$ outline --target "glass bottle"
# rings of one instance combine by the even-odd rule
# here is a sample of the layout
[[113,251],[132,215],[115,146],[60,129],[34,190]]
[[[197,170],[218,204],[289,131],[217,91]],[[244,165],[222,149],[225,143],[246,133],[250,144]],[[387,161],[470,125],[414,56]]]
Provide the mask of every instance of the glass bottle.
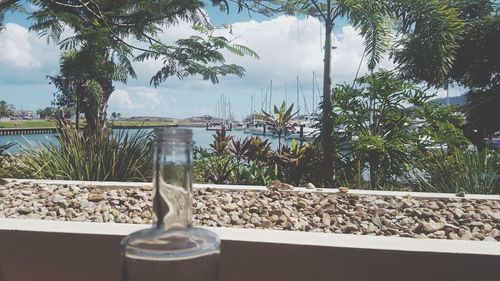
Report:
[[154,159],[155,169],[153,181],[153,206],[154,212],[152,228],[141,230],[133,233],[122,239],[123,271],[123,280],[128,281],[216,281],[218,277],[218,262],[220,250],[220,240],[216,234],[205,229],[192,227],[192,175],[193,157],[192,130],[176,128],[156,128],[155,153]]

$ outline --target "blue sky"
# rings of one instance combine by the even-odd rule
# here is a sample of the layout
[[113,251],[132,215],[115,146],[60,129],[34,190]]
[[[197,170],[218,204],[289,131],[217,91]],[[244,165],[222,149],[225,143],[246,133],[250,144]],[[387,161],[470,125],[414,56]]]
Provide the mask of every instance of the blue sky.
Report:
[[[126,116],[160,116],[181,118],[196,115],[215,114],[217,100],[223,95],[230,99],[235,117],[240,118],[250,113],[250,99],[254,95],[255,107],[260,108],[262,94],[273,80],[273,104],[278,104],[288,96],[289,100],[296,94],[296,79],[298,75],[302,86],[301,108],[304,112],[304,99],[308,105],[308,110],[312,112],[312,73],[315,72],[321,85],[323,55],[322,50],[323,37],[321,24],[315,18],[297,18],[282,16],[270,18],[259,15],[249,17],[247,13],[237,14],[233,12],[228,15],[213,7],[207,7],[206,11],[214,26],[231,25],[232,35],[227,28],[216,31],[221,34],[255,50],[260,56],[260,60],[244,57],[226,56],[227,62],[242,65],[246,70],[245,78],[223,77],[218,85],[214,85],[197,77],[191,77],[181,81],[171,78],[157,88],[149,86],[149,78],[161,67],[161,62],[155,61],[136,63],[134,67],[139,75],[138,79],[130,79],[127,85],[116,83],[116,90],[111,97],[108,112],[119,112]],[[27,30],[29,24],[23,15],[13,15],[6,18],[6,30],[0,33],[0,99],[14,104],[17,109],[33,110],[50,105],[55,90],[48,82],[45,76],[58,73],[59,48]],[[363,42],[354,28],[339,20],[334,31],[334,43],[338,48],[333,52],[332,67],[332,76],[334,84],[352,80],[362,56]],[[181,24],[161,33],[162,40],[169,42],[194,34],[188,24]],[[391,62],[386,59],[379,65],[384,68],[393,68]],[[460,89],[453,89],[451,95],[460,94]],[[366,65],[362,63],[361,74],[366,72]],[[439,96],[443,96],[445,91],[438,91]],[[317,91],[315,101],[318,101]]]

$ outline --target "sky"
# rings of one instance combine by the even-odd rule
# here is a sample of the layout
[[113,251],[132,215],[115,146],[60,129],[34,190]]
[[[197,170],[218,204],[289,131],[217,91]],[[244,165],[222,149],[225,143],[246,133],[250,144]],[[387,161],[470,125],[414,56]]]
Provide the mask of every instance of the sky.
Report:
[[[230,76],[221,78],[220,83],[215,85],[196,76],[181,80],[170,78],[157,88],[150,86],[150,79],[161,66],[161,61],[149,61],[133,63],[139,78],[129,80],[127,84],[115,83],[116,90],[109,99],[108,112],[118,112],[127,117],[136,116],[156,116],[182,118],[216,114],[216,104],[222,94],[230,101],[234,116],[239,119],[251,113],[251,100],[253,95],[254,108],[260,109],[263,105],[262,98],[268,91],[272,79],[272,104],[280,104],[286,97],[289,102],[294,102],[297,90],[296,83],[298,76],[301,87],[299,91],[302,112],[313,112],[313,71],[320,89],[322,84],[324,29],[317,19],[310,17],[297,18],[288,16],[277,16],[270,18],[259,15],[238,14],[234,12],[228,15],[212,7],[207,7],[206,11],[213,26],[219,27],[215,32],[250,48],[256,52],[260,58],[240,57],[225,53],[226,62],[241,65],[246,69],[245,78]],[[59,59],[61,52],[58,46],[28,30],[30,24],[23,15],[13,15],[6,18],[6,28],[0,35],[0,100],[4,100],[14,105],[17,109],[34,110],[51,105],[55,88],[49,84],[46,76],[58,74],[59,68]],[[363,40],[354,28],[340,19],[335,25],[333,42],[336,47],[332,55],[332,79],[334,84],[346,82],[351,84],[361,60],[363,51]],[[163,31],[160,35],[161,40],[168,43],[195,34],[188,23],[181,23]],[[378,66],[389,70],[395,66],[385,57]],[[450,91],[450,96],[458,95],[464,90],[455,88]],[[360,75],[367,73],[367,65],[363,62],[360,68]],[[445,90],[434,91],[440,97],[446,96]],[[70,30],[63,32],[63,37],[71,35]],[[315,89],[315,103],[320,98]],[[229,24],[231,28],[221,28]]]

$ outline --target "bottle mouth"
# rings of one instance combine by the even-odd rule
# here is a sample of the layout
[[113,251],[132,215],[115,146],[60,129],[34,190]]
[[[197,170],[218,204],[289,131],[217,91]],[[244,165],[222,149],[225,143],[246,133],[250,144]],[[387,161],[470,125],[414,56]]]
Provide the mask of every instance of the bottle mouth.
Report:
[[182,128],[176,128],[163,127],[159,128],[155,128],[154,130],[154,134],[155,132],[157,142],[192,142],[192,129]]

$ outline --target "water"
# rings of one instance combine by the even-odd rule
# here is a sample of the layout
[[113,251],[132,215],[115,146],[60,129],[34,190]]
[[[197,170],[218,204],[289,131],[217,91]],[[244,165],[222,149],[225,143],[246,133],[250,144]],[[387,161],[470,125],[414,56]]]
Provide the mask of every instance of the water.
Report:
[[[20,150],[20,146],[24,146],[30,143],[38,144],[45,143],[57,143],[57,140],[54,134],[29,134],[25,135],[12,135],[0,136],[0,145],[12,142],[18,144],[8,150],[9,153],[14,154],[18,154]],[[193,140],[196,146],[199,146],[205,148],[210,148],[210,144],[214,141],[213,135],[216,131],[208,131],[204,128],[192,128],[193,132]],[[238,139],[243,139],[252,135],[247,134],[242,131],[228,131],[227,135],[233,136]],[[261,138],[265,139],[265,138],[269,139],[272,148],[276,149],[278,145],[278,139],[270,136],[258,136]],[[138,129],[131,129],[128,131],[132,134],[138,131]],[[286,140],[282,138],[281,142],[289,144],[291,140]],[[143,129],[146,130],[152,130],[150,129]]]

